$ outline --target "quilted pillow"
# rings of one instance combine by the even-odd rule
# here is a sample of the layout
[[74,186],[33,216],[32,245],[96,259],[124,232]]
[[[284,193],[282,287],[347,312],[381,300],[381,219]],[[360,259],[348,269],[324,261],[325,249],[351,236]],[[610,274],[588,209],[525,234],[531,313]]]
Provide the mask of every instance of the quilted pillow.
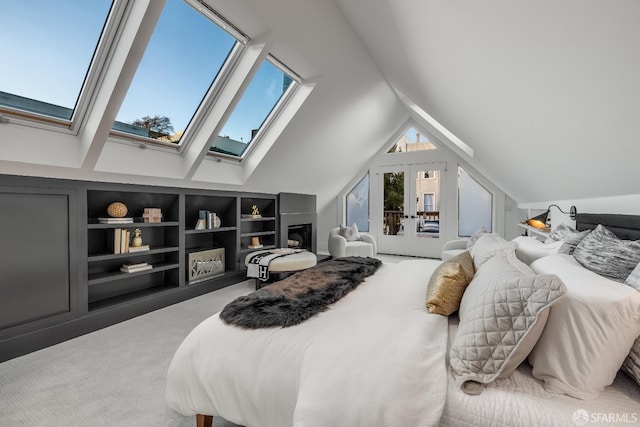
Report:
[[474,269],[473,259],[468,251],[465,251],[460,254],[442,263],[433,273],[429,281],[427,291],[426,307],[430,313],[445,315],[449,315],[458,310],[462,298],[465,290],[468,285],[473,278],[475,270]]
[[[482,385],[510,375],[526,358],[544,329],[550,307],[564,295],[565,288],[561,280],[555,275],[534,275],[521,268],[513,252],[503,252],[488,260],[481,268],[465,291],[460,309],[460,322],[457,334],[450,350],[450,365],[457,383],[466,394],[479,394],[482,390]],[[496,271],[502,269],[507,273],[497,280],[487,280],[478,274],[486,267]]]
[[533,376],[543,381],[546,391],[565,394],[584,400],[594,399],[608,386],[612,383],[640,333],[640,292],[592,272],[580,265],[572,256],[559,254],[542,258],[532,263],[531,268],[538,274],[557,274],[566,285],[567,292],[564,298],[550,310],[547,324],[542,335],[529,356]]
[[356,241],[361,240],[359,232],[356,224],[354,223],[351,227],[340,225],[340,227],[339,234],[344,237],[348,241]]
[[497,233],[483,233],[473,245],[470,250],[471,255],[474,261],[475,270],[478,270],[481,265],[498,253],[506,251],[513,251],[517,246],[517,242],[508,242]]
[[565,224],[560,224],[552,230],[547,241],[549,244],[552,241],[564,241],[570,246],[569,253],[572,254],[576,247],[582,240],[585,237],[590,233],[590,230],[578,231],[571,227]]
[[581,241],[576,248],[573,254],[577,261],[586,268],[600,275],[619,282],[624,283],[634,269],[640,262],[640,241],[624,240],[620,239],[602,225],[599,225]]

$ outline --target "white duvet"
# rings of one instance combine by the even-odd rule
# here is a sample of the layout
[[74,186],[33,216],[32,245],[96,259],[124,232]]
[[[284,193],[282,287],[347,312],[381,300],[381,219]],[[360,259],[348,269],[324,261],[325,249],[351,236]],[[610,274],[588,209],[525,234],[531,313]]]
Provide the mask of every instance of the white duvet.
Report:
[[448,377],[445,362],[447,343],[447,317],[429,314],[424,307],[428,279],[440,260],[411,260],[395,264],[383,264],[375,274],[329,309],[294,327],[246,330],[224,324],[216,314],[204,321],[190,333],[175,353],[167,375],[166,403],[174,416],[188,416],[196,414],[219,415],[234,423],[250,427],[403,426],[437,426],[444,407]]

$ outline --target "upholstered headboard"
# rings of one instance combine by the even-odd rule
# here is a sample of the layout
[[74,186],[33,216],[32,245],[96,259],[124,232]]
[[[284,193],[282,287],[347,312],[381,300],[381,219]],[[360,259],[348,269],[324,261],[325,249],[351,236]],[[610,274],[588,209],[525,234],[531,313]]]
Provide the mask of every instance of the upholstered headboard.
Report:
[[633,240],[640,240],[640,216],[636,215],[610,214],[596,214],[580,213],[576,215],[576,228],[578,231],[594,229],[599,224],[601,224],[611,231],[617,236],[622,239]]

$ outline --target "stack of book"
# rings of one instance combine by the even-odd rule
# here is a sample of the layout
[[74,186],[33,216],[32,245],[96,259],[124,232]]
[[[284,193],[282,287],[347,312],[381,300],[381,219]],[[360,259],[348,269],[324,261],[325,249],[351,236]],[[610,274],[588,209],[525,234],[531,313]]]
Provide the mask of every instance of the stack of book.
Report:
[[132,218],[121,218],[103,217],[99,217],[98,220],[100,224],[129,224],[134,222]]
[[129,253],[145,251],[151,250],[149,245],[142,245],[140,246],[135,247],[133,246],[129,246],[128,251]]
[[149,264],[145,262],[141,263],[133,264],[123,264],[121,268],[120,267],[120,271],[127,273],[132,273],[144,271],[152,269],[152,265]]

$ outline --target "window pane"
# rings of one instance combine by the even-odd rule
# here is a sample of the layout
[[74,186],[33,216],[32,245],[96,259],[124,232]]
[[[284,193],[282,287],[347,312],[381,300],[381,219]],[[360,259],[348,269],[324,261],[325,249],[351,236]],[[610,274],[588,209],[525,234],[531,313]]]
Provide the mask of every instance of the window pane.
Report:
[[411,151],[436,150],[438,148],[433,144],[423,135],[422,135],[412,127],[404,134],[400,137],[393,146],[389,149],[388,153],[395,153]]
[[262,126],[268,116],[292,82],[292,78],[266,59],[251,82],[212,146],[211,151],[238,156],[242,156],[258,131]]
[[356,224],[359,231],[369,231],[369,176],[367,173],[363,178],[346,196],[346,224],[350,226],[354,223]]
[[110,0],[3,0],[0,15],[0,56],[3,60],[0,69],[0,105],[68,120],[72,118],[73,112],[112,3]]
[[416,197],[415,195],[417,216],[416,229],[417,237],[422,238],[439,238],[440,218],[439,206],[440,192],[440,171],[418,170],[416,176]]
[[396,235],[403,234],[402,225],[404,210],[404,193],[405,185],[404,172],[385,172],[383,178],[384,195],[383,202],[383,234],[388,235]]
[[234,38],[206,17],[181,0],[168,0],[165,6],[112,129],[144,137],[148,137],[168,142],[179,143],[182,135],[236,42]]
[[458,236],[470,236],[482,227],[488,232],[492,232],[492,194],[481,185],[461,168],[458,168],[458,189],[459,205]]

